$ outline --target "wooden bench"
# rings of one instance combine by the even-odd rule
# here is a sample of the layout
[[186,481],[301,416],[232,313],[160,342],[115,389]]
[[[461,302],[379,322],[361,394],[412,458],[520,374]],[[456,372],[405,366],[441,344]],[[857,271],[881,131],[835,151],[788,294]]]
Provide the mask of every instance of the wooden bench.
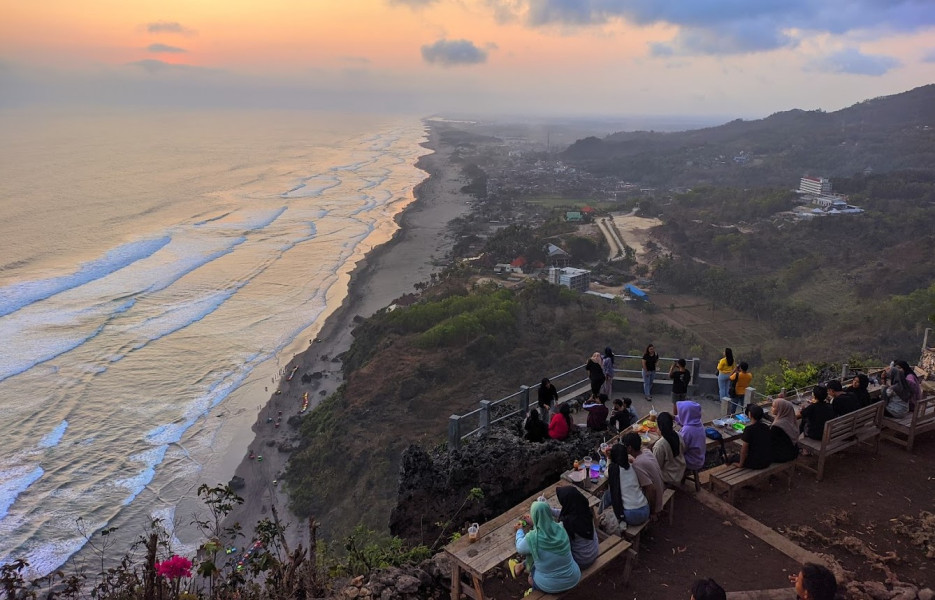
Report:
[[881,401],[847,414],[827,421],[820,441],[802,437],[798,441],[799,446],[807,449],[818,456],[817,469],[813,469],[802,460],[795,461],[798,467],[816,473],[818,482],[823,479],[825,464],[829,456],[860,444],[872,445],[875,453],[877,452],[882,429],[884,403]]
[[[599,558],[587,568],[582,570],[580,579],[577,588],[589,578],[600,571],[622,554],[629,553],[625,569],[624,582],[628,581],[631,568],[632,556],[629,552],[632,545],[617,536],[608,536],[599,544]],[[549,600],[559,598],[564,593],[549,594],[539,590],[535,590],[526,597],[531,600]]]
[[[652,522],[649,520],[639,525],[629,525],[622,533],[623,537],[631,542],[634,553],[638,552],[641,534],[644,529]],[[667,488],[663,493],[663,510],[667,512],[668,516],[668,521],[671,526],[674,513],[674,502],[675,490]]]
[[[929,431],[935,431],[935,396],[930,396],[921,400],[910,413],[899,419],[883,416],[883,429],[882,438],[894,442],[903,446],[910,452],[912,452],[916,436]],[[901,436],[906,436],[904,440]]]
[[733,504],[736,491],[744,487],[754,486],[760,482],[766,480],[772,475],[777,475],[783,472],[787,473],[789,488],[791,489],[793,475],[796,461],[795,460],[783,463],[774,463],[763,469],[756,469],[742,468],[735,466],[725,466],[710,474],[710,482],[714,491],[727,491],[728,503]]

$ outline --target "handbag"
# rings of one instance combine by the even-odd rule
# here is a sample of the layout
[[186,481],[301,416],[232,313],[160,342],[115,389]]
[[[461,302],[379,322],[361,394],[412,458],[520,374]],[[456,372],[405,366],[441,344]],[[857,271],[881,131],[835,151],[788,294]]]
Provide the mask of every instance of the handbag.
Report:
[[729,387],[729,394],[732,398],[737,396],[737,383],[739,379],[739,371],[735,378],[730,380]]

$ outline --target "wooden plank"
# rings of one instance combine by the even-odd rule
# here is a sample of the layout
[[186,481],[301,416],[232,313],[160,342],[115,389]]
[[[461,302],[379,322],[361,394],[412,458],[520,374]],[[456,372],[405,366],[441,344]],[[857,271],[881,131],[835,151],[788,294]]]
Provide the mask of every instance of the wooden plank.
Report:
[[727,592],[726,596],[727,600],[796,600],[797,596],[793,586],[784,588],[769,590],[740,591],[734,592]]
[[715,494],[702,490],[692,495],[695,499],[705,506],[714,510],[738,526],[752,534],[779,551],[799,563],[813,562],[831,567],[821,555],[813,553],[802,548],[787,538],[720,499]]
[[[605,547],[603,542],[601,546],[603,547],[600,555],[596,561],[586,569],[581,572],[581,577],[577,586],[572,589],[577,589],[582,583],[593,575],[599,572],[612,561],[629,550],[630,544],[621,540],[617,536],[612,536],[604,542],[609,542],[616,540]],[[530,595],[526,597],[530,600],[555,600],[561,597],[566,592],[555,594],[550,594],[540,591],[533,591]]]

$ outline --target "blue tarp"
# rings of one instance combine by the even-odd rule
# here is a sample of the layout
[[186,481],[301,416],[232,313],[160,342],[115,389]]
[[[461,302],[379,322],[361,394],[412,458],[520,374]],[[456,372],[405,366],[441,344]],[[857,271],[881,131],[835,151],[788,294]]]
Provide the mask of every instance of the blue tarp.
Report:
[[631,284],[624,285],[624,291],[634,297],[646,301],[650,300],[647,293],[642,290]]

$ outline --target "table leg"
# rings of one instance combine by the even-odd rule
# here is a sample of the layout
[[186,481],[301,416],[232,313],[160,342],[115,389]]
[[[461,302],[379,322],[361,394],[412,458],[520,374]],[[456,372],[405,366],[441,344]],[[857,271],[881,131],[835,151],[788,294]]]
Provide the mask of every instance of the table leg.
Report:
[[456,561],[452,560],[451,563],[451,600],[460,600],[461,594],[461,570]]
[[483,592],[483,582],[476,576],[472,575],[472,579],[477,596],[477,600],[486,600]]

